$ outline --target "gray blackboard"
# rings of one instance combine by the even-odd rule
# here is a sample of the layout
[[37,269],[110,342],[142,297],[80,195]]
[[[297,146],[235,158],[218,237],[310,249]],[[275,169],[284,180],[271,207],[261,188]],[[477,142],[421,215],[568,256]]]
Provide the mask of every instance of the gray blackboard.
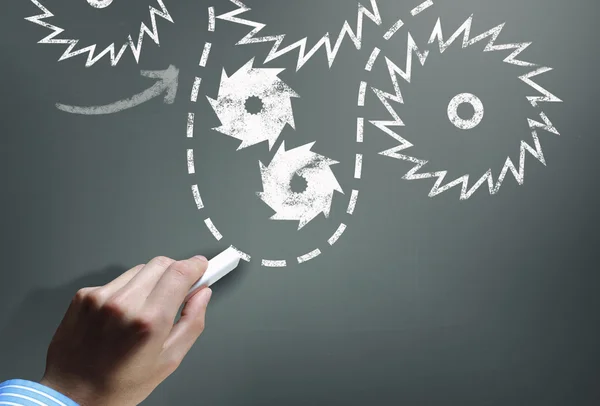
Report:
[[[32,0],[9,1],[3,4],[0,20],[1,67],[2,265],[0,280],[0,378],[40,379],[47,345],[71,298],[80,287],[104,284],[129,268],[161,254],[180,259],[199,253],[210,257],[232,244],[252,258],[215,286],[206,330],[178,370],[147,399],[147,405],[518,405],[597,405],[600,400],[600,277],[597,256],[599,218],[597,101],[599,60],[596,29],[600,4],[591,0],[443,0],[413,16],[418,0],[377,0],[381,24],[364,15],[360,50],[347,35],[329,67],[325,46],[298,68],[298,48],[265,63],[274,42],[236,45],[253,27],[219,18],[209,30],[209,6],[220,16],[240,6],[225,0],[164,0],[173,22],[156,16],[160,45],[145,37],[138,63],[129,47],[113,67],[109,55],[86,67],[86,54],[59,60],[69,45],[37,43],[52,32],[24,18],[41,13]],[[295,129],[286,124],[271,151],[266,141],[237,151],[240,141],[212,129],[222,125],[206,97],[217,99],[223,68],[230,76],[254,57],[254,67],[285,69],[278,77],[301,97],[292,100]],[[274,213],[255,193],[262,191],[260,163],[268,165],[284,139],[288,149],[314,142],[313,150],[339,163],[330,166],[344,193],[334,192],[329,218],[321,214],[298,230],[298,221],[268,220]],[[279,50],[306,37],[306,53],[328,32],[333,45],[345,23],[357,30],[356,0],[246,0],[250,10],[236,17],[266,24],[257,37],[285,35]],[[39,0],[55,16],[44,21],[66,30],[57,37],[80,39],[75,49],[98,43],[96,54],[114,41],[118,49],[130,33],[137,40],[141,20],[151,27],[148,6],[158,7],[155,0],[116,0],[105,9],[94,9],[83,0]],[[92,116],[62,112],[55,104],[86,106],[109,104],[148,89],[155,81],[140,75],[140,70],[163,70],[172,65],[178,69],[178,91],[173,103],[164,103],[164,95],[114,114]],[[470,39],[506,22],[495,44],[533,43],[510,63],[504,61],[516,48],[483,52],[493,34],[464,48],[462,34],[441,54],[438,41],[428,42],[439,16],[446,40],[473,14]],[[396,74],[404,103],[384,98],[405,124],[391,128],[400,141],[371,123],[393,119],[373,88],[393,97],[394,89],[385,58],[405,72],[409,31],[420,51],[412,54],[410,82]],[[451,98],[462,93],[475,94],[486,108],[481,122],[471,130],[459,129],[450,122],[447,110]],[[465,174],[471,174],[461,197],[461,184],[441,193],[444,185]],[[516,169],[498,181],[508,156]],[[264,267],[261,260],[286,260],[286,267]],[[199,64],[206,42],[212,44],[206,67]],[[223,238],[217,240],[204,223],[209,217]],[[534,100],[542,88],[560,100]],[[187,150],[194,150],[194,174],[188,173]],[[534,71],[537,90],[519,77]],[[400,18],[404,24],[386,40],[382,37]],[[317,249],[321,255],[300,264],[298,258]],[[196,102],[191,93],[196,76],[202,79]],[[524,172],[519,172],[522,141],[526,141]],[[367,82],[364,105],[358,102],[360,83]],[[380,50],[371,69],[364,69],[375,47]],[[483,179],[475,193],[469,191],[489,169],[493,180]],[[198,185],[203,208],[194,200],[192,185]],[[353,210],[348,210],[354,189],[360,192]],[[331,238],[342,223],[345,231],[333,244]],[[194,113],[194,132],[188,134],[189,113]],[[357,126],[363,118],[362,142],[357,142]],[[438,189],[433,187],[444,169],[448,173]],[[457,110],[460,117],[473,115],[464,105]],[[424,50],[430,51],[423,65],[418,61]],[[373,11],[370,0],[362,0],[366,11]],[[356,156],[363,158],[357,175]]]

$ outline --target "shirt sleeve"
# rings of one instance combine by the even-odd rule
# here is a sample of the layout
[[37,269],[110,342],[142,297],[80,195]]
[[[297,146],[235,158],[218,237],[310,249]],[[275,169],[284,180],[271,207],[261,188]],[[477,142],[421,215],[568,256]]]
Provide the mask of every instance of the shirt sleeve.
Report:
[[53,389],[32,381],[17,379],[12,379],[0,383],[0,406],[81,406],[69,398]]

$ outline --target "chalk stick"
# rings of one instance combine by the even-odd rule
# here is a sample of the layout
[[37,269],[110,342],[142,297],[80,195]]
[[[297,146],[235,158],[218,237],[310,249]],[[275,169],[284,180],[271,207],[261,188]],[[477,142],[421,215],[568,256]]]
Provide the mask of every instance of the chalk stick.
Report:
[[240,254],[231,247],[209,260],[207,270],[197,283],[193,285],[185,299],[186,301],[199,289],[203,287],[208,287],[210,286],[235,269],[238,265],[240,261]]

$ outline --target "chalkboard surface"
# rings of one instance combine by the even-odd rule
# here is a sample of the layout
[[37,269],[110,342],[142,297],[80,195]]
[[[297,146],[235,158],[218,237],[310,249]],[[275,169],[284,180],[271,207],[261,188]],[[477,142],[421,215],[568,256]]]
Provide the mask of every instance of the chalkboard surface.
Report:
[[147,405],[551,405],[597,405],[600,400],[600,280],[597,257],[599,215],[597,109],[599,59],[596,30],[600,4],[590,0],[480,1],[364,0],[362,6],[351,0],[180,0],[96,1],[22,0],[5,3],[0,19],[2,54],[2,270],[0,278],[0,378],[40,379],[48,343],[76,289],[105,284],[127,269],[161,254],[180,259],[196,254],[211,256],[233,245],[245,259],[239,269],[215,285],[205,331],[178,370],[147,399]]

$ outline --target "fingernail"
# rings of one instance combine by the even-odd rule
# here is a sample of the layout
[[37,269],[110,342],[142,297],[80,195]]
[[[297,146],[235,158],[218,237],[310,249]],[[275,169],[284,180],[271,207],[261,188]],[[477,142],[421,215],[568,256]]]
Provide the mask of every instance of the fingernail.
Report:
[[204,305],[206,307],[210,301],[212,294],[212,290],[209,288],[203,288],[199,293],[201,296],[200,300]]
[[207,258],[201,255],[196,255],[198,256],[193,257],[203,262],[208,262]]

